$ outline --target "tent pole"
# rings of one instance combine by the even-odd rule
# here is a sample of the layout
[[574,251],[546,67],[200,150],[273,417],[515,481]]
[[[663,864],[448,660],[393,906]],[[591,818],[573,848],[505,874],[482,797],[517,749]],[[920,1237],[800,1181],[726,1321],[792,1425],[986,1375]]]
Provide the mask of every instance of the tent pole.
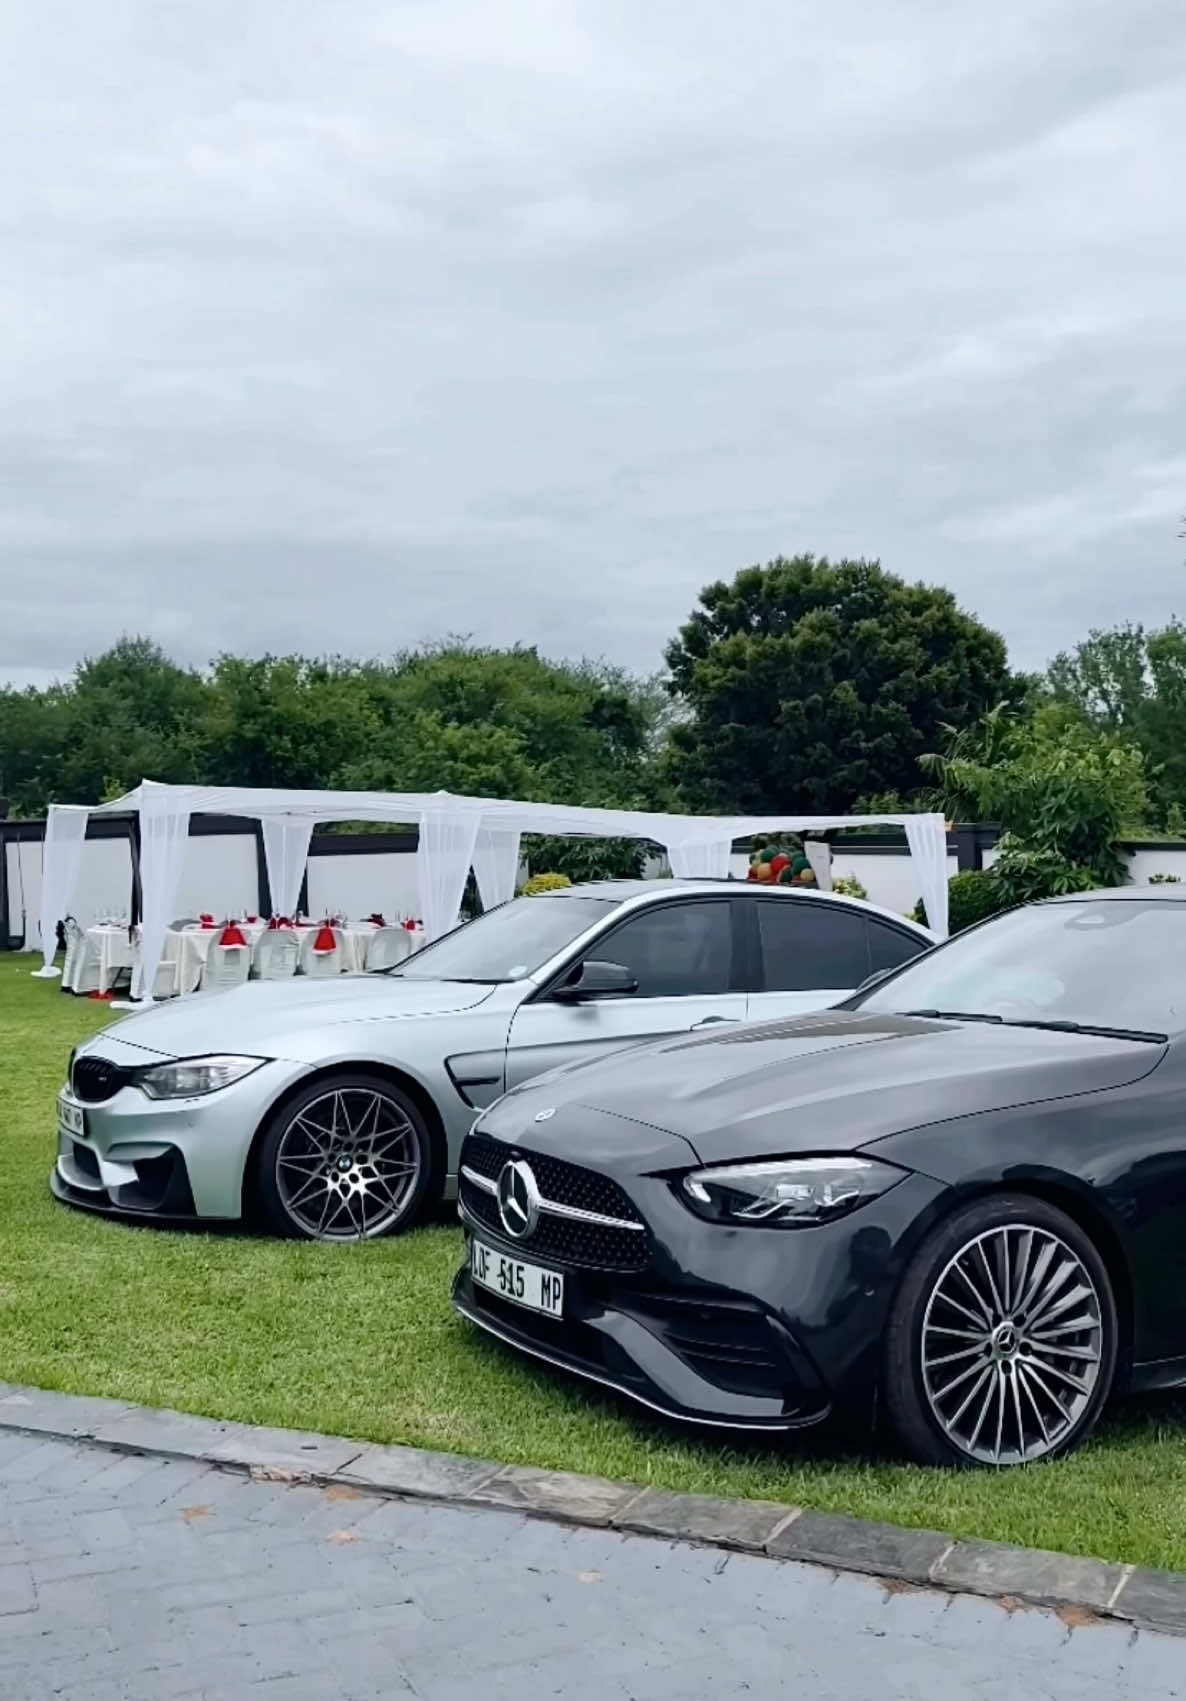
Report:
[[142,890],[140,868],[140,854],[141,842],[139,810],[129,818],[129,844],[131,860],[131,926],[137,926],[142,919]]
[[274,913],[273,904],[261,823],[257,817],[254,822],[254,832],[257,878],[258,912],[263,920],[272,920]]

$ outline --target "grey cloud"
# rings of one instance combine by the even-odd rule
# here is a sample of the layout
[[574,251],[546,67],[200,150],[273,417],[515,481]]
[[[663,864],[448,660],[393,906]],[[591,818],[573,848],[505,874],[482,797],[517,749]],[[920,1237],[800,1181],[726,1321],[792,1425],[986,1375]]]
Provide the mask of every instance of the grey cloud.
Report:
[[1092,624],[1174,613],[1183,562],[1186,219],[1179,184],[1186,147],[1186,16],[1177,0],[1009,0],[986,13],[930,2],[811,10],[760,0],[631,6],[624,0],[440,0],[433,6],[342,0],[168,9],[137,0],[119,10],[50,4],[20,26],[0,75],[0,126],[12,190],[0,212],[0,677],[42,677],[129,629],[148,630],[190,662],[223,650],[315,648],[372,654],[450,630],[652,667],[704,582],[782,550],[877,553],[895,571],[944,583],[1006,635],[1018,663],[1033,667]]

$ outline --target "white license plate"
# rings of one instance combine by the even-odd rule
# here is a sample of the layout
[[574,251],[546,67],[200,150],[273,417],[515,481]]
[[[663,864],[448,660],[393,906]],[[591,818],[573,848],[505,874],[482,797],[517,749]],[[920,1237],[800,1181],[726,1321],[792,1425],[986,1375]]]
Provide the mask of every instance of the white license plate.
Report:
[[564,1277],[560,1274],[507,1256],[473,1238],[470,1248],[470,1266],[472,1278],[476,1283],[505,1299],[529,1309],[555,1317],[562,1316]]
[[58,1098],[58,1120],[60,1132],[72,1137],[85,1138],[85,1119],[83,1109],[69,1100],[63,1095]]

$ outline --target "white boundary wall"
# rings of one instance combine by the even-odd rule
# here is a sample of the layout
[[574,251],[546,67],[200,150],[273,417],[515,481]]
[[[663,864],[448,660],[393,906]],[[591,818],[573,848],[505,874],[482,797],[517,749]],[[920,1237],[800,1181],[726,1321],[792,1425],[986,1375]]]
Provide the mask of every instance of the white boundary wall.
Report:
[[309,912],[314,918],[330,914],[356,920],[377,912],[389,920],[418,915],[419,908],[417,860],[413,851],[398,851],[391,853],[360,853],[310,856],[307,866]]
[[[391,918],[419,913],[416,857],[412,850],[310,856],[307,866],[310,915],[337,914],[356,919],[377,911]],[[256,849],[253,834],[190,837],[176,916],[195,916],[206,910],[218,916],[254,913],[259,903]],[[126,917],[130,907],[131,857],[126,839],[87,840],[73,911],[84,926],[107,916]],[[901,854],[847,849],[834,854],[834,876],[855,875],[867,889],[869,900],[897,913],[908,914],[918,899],[913,863],[903,846]],[[41,843],[9,841],[5,848],[11,934],[21,937],[23,911],[25,948],[36,949],[41,880]],[[1177,874],[1186,885],[1186,845],[1136,849],[1129,855],[1132,879],[1143,884],[1154,874]],[[749,859],[737,853],[731,860],[732,875],[744,879]],[[958,870],[955,855],[948,855],[949,876]],[[985,849],[984,866],[991,866],[996,851]],[[646,871],[656,874],[663,865],[657,860]]]
[[[307,870],[310,915],[339,914],[352,920],[377,912],[392,918],[418,915],[419,901],[415,851],[401,851],[310,856]],[[260,904],[255,835],[239,833],[193,836],[189,840],[174,919],[212,913],[219,917],[255,913]],[[105,918],[126,918],[131,910],[131,852],[126,838],[86,840],[72,911],[83,927]],[[25,949],[36,949],[41,890],[41,842],[7,842],[5,848],[10,933],[19,939],[23,928]]]
[[[834,879],[855,876],[865,887],[869,901],[904,916],[913,909],[919,897],[913,860],[903,847],[902,854],[851,851],[847,850],[834,852],[832,866]],[[749,869],[749,856],[736,852],[731,859],[731,873],[735,878],[744,879]],[[948,878],[957,872],[959,862],[953,853],[947,856]]]

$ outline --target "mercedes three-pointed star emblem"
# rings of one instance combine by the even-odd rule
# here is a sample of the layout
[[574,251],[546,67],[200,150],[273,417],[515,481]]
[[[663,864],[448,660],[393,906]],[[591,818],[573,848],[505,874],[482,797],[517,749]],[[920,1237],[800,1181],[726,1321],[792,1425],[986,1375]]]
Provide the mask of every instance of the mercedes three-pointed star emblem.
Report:
[[498,1178],[497,1191],[500,1218],[507,1234],[516,1239],[525,1239],[535,1230],[539,1219],[541,1198],[531,1167],[524,1160],[518,1159],[505,1164]]

